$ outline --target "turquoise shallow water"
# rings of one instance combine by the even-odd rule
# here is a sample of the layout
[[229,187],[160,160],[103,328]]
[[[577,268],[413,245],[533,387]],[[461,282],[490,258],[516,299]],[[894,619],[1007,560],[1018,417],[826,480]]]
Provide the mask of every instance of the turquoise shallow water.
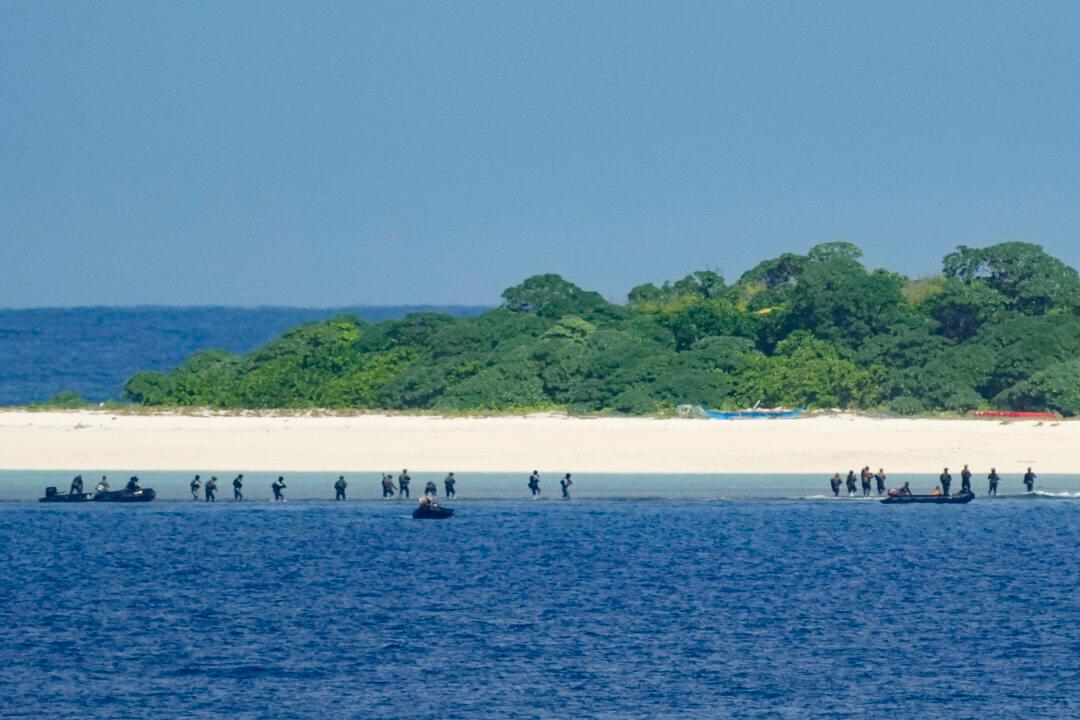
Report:
[[[571,497],[577,499],[734,500],[797,499],[832,499],[827,477],[804,475],[675,475],[575,474]],[[456,487],[459,501],[527,498],[527,469],[520,474],[456,472],[458,480]],[[231,481],[237,472],[192,470],[184,472],[137,472],[144,485],[154,488],[160,500],[190,500],[189,482],[196,472],[205,479],[216,473],[219,479],[218,501],[232,499]],[[55,471],[0,471],[0,501],[35,500],[43,494],[44,486],[53,485],[66,492],[74,473]],[[334,499],[335,473],[286,473],[286,501]],[[1080,497],[1080,475],[1040,475],[1036,488],[1039,493],[1060,498]],[[348,473],[348,498],[356,500],[373,500],[382,497],[379,473]],[[271,483],[278,475],[270,473],[245,473],[245,498],[249,501],[268,501],[272,499]],[[890,475],[888,485],[893,488],[909,480],[915,492],[929,492],[937,483],[936,476],[918,475]],[[445,473],[412,473],[411,493],[415,497],[429,480],[435,481],[441,498]],[[562,473],[544,473],[541,482],[542,498],[560,499],[559,479]],[[999,487],[1000,496],[1025,494],[1020,476],[1005,475]],[[108,471],[113,487],[120,487],[134,471]],[[82,472],[87,490],[103,475],[101,471],[90,470]],[[974,490],[981,496],[986,493],[986,481],[977,475],[973,481]],[[956,476],[953,487],[958,490],[960,480]]]
[[[251,474],[247,502],[190,502],[185,473],[144,473],[166,500],[142,505],[45,505],[34,501],[44,484],[66,484],[68,473],[2,473],[0,511],[0,718],[465,718],[1064,718],[1080,716],[1080,477],[1042,478],[1046,494],[1005,496],[961,506],[886,506],[874,501],[825,499],[826,479],[797,476],[579,476],[572,502],[554,501],[555,475],[543,479],[548,501],[525,500],[525,476],[461,474],[456,516],[448,521],[412,521],[411,503],[375,500],[378,478],[354,478],[354,502],[330,501],[332,475],[290,475],[289,503],[270,503],[269,475]],[[1010,476],[1001,489],[1014,493],[1023,486]]]

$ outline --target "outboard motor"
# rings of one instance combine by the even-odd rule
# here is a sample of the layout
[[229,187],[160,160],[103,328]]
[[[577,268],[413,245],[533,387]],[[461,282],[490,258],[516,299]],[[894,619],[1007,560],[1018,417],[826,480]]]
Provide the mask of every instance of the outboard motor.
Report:
[[57,496],[57,488],[54,486],[50,486],[45,489],[45,497],[50,498]]

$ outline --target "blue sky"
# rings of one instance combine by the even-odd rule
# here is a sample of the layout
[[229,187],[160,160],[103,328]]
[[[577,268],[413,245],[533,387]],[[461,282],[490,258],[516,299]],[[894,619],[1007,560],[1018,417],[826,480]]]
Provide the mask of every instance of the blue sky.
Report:
[[730,281],[761,258],[841,238],[863,246],[868,261],[915,275],[930,273],[953,246],[1028,239],[1080,267],[1080,3],[908,2],[423,2],[349,3],[197,2],[9,2],[0,5],[0,305],[163,304],[293,304],[495,303],[501,290],[536,272],[555,272],[617,300],[638,282],[674,279],[700,268],[721,269]]

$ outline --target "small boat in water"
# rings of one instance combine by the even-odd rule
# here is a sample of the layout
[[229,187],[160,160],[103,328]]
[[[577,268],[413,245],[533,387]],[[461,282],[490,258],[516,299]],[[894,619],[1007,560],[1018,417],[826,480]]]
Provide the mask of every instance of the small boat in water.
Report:
[[964,492],[953,495],[927,495],[901,494],[890,491],[889,495],[880,502],[884,504],[965,504],[971,502],[975,496],[972,492]]
[[151,488],[142,488],[133,492],[125,490],[109,491],[98,493],[93,496],[92,500],[96,502],[148,502],[154,500],[156,496],[155,491]]
[[92,493],[59,493],[55,487],[46,487],[45,496],[38,500],[41,502],[59,503],[84,502],[121,502],[125,503],[138,502],[148,502],[154,500],[156,493],[152,488],[142,488],[133,492],[126,490],[107,491]]
[[426,504],[421,504],[413,511],[412,516],[415,519],[446,519],[452,517],[454,509],[443,507],[433,502]]
[[67,503],[74,502],[90,502],[94,493],[62,493],[58,492],[56,487],[51,486],[46,488],[45,492],[45,496],[39,499],[40,502],[63,502]]

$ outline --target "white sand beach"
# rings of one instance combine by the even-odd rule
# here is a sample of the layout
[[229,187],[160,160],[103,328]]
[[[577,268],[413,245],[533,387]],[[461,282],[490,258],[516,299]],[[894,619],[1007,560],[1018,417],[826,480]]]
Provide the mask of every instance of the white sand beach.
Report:
[[177,470],[212,467],[222,470],[279,471],[355,471],[388,470],[406,466],[415,471],[525,472],[535,468],[545,471],[656,473],[830,473],[868,465],[896,473],[938,473],[945,464],[956,471],[965,461],[978,471],[995,464],[1001,472],[1015,473],[1032,464],[1039,472],[1072,473],[1080,471],[1080,422],[910,419],[877,419],[846,414],[771,421],[722,421],[690,419],[574,418],[551,414],[511,417],[454,418],[402,415],[309,416],[299,415],[148,414],[101,411],[42,412],[14,410],[0,412],[0,467],[7,469],[105,469]]

